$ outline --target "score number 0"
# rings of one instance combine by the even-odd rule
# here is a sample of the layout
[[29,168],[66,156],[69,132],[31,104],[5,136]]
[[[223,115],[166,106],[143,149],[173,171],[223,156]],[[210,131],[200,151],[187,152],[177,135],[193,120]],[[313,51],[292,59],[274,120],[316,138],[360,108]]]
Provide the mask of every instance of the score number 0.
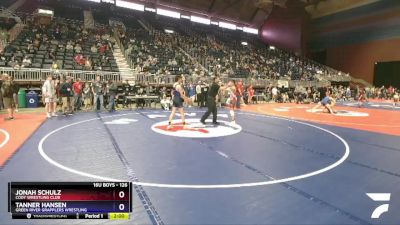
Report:
[[[118,196],[121,200],[122,199],[125,197],[125,192],[124,191],[120,191],[118,194]],[[125,205],[122,203],[118,205],[120,206],[118,207],[120,211],[123,211],[125,209]]]

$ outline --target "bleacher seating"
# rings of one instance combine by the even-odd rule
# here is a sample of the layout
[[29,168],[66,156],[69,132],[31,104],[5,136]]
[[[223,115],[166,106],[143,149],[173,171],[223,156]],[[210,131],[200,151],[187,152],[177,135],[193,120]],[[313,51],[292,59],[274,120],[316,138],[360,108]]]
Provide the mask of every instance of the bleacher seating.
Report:
[[179,49],[175,35],[167,35],[162,32],[157,32],[150,34],[142,28],[137,29],[129,29],[125,37],[122,38],[122,42],[128,54],[128,58],[132,63],[137,68],[138,72],[148,72],[152,74],[170,74],[172,75],[189,74],[191,67],[190,59]]
[[[39,27],[29,24],[13,42],[0,55],[0,65],[15,67],[50,68],[56,63],[60,69],[117,71],[117,64],[109,47],[104,54],[100,53],[100,45],[111,46],[109,38],[114,35],[108,25],[109,19],[122,22],[125,26],[119,32],[122,45],[127,61],[137,73],[174,75],[187,74],[200,77],[217,74],[227,78],[260,79],[280,79],[310,81],[337,76],[340,72],[307,59],[279,49],[271,49],[255,35],[220,28],[214,25],[205,25],[192,22],[186,19],[175,19],[148,12],[139,12],[117,7],[112,7],[108,4],[99,4],[74,0],[65,2],[46,0],[32,0],[25,3],[19,10],[31,13],[36,9],[32,5],[39,4],[54,9],[56,18],[63,16],[64,20],[54,19],[51,25]],[[97,24],[103,24],[103,28],[98,28],[91,30],[82,28],[83,10],[91,9],[93,17]],[[76,57],[82,57],[91,61],[91,67],[87,67],[84,63],[77,62]],[[164,33],[165,28],[175,30],[174,34]],[[150,26],[150,31],[143,28],[141,22]],[[244,40],[249,45],[240,45]]]
[[[190,22],[189,20],[169,18],[148,13],[144,13],[140,18],[151,24],[157,30],[162,31],[167,28],[175,31],[179,40],[178,45],[195,58],[207,69],[209,74],[219,74],[231,77],[240,78],[269,78],[280,79],[303,80],[309,81],[317,78],[316,74],[321,74],[325,76],[337,75],[338,71],[332,69],[307,59],[289,53],[279,49],[270,50],[256,35],[247,34],[241,31],[235,31],[217,28],[213,25],[204,25]],[[243,41],[248,42],[247,46],[240,45]]]
[[[93,70],[114,71],[118,71],[118,69],[111,50],[110,49],[112,39],[110,39],[111,30],[108,28],[84,29],[82,22],[69,20],[65,21],[55,19],[50,25],[46,26],[42,25],[38,26],[31,23],[27,25],[17,38],[5,48],[1,61],[8,62],[7,66],[13,67],[36,68],[43,68],[50,69],[55,62],[58,69]],[[83,58],[90,62],[90,65],[85,65],[85,61],[78,61],[74,58],[81,53]],[[105,51],[101,52],[104,47]]]

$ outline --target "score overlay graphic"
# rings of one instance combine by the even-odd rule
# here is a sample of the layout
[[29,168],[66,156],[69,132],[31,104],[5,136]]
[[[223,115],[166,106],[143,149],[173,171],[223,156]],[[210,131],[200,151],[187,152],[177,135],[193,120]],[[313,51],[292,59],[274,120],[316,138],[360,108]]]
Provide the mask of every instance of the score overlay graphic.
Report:
[[132,208],[131,199],[132,187],[130,182],[59,182],[55,183],[49,182],[9,182],[8,187],[9,199],[8,210],[11,214],[13,219],[129,219]]

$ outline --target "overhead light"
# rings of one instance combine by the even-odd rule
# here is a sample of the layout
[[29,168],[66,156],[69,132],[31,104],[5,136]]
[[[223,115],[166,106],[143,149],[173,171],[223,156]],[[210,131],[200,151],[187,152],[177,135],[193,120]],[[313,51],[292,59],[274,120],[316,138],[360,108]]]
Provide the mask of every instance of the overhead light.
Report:
[[121,0],[117,0],[116,2],[116,6],[120,7],[127,8],[140,11],[144,11],[144,5],[134,3],[130,2],[123,1]]
[[243,27],[243,32],[255,34],[258,34],[259,30],[258,32],[258,29],[247,27]]
[[38,9],[38,13],[41,14],[49,15],[53,16],[54,15],[54,11],[53,10],[43,9]]
[[275,47],[274,46],[270,46],[269,49],[271,50],[275,50]]
[[145,11],[156,12],[156,9],[154,8],[145,7]]
[[211,21],[210,23],[213,25],[217,25],[218,27],[219,23],[216,21]]
[[192,18],[189,16],[185,15],[181,15],[181,18],[188,19],[190,20]]
[[243,27],[236,27],[237,30],[243,30]]
[[236,30],[236,25],[234,24],[223,22],[219,22],[219,27],[233,30]]
[[165,29],[164,31],[167,33],[171,34],[175,32],[174,31],[170,29]]
[[210,19],[199,17],[195,16],[191,16],[190,19],[192,22],[195,22],[203,24],[210,25],[210,21],[211,23]]
[[102,1],[100,0],[87,0],[87,1],[99,3]]
[[108,3],[115,4],[115,0],[101,0],[101,2],[106,3]]
[[157,8],[156,14],[157,13],[159,15],[167,16],[169,17],[176,18],[180,18],[180,13],[178,12],[168,10]]
[[240,43],[243,45],[246,46],[248,45],[248,43],[244,41]]

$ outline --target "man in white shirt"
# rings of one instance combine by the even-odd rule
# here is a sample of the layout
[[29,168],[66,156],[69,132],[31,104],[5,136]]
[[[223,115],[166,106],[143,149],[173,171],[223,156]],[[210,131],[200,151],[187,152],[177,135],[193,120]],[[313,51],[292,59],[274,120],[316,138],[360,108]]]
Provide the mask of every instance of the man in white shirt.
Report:
[[56,102],[57,98],[56,95],[56,91],[55,87],[54,82],[52,79],[52,75],[48,75],[47,79],[44,83],[42,87],[42,93],[44,98],[46,113],[48,118],[52,117],[53,116],[57,116],[55,112],[56,106]]
[[272,90],[272,98],[275,103],[277,101],[278,93],[278,89],[275,87],[273,87]]
[[200,107],[201,101],[201,82],[200,80],[196,86],[196,100],[198,104],[199,108]]

